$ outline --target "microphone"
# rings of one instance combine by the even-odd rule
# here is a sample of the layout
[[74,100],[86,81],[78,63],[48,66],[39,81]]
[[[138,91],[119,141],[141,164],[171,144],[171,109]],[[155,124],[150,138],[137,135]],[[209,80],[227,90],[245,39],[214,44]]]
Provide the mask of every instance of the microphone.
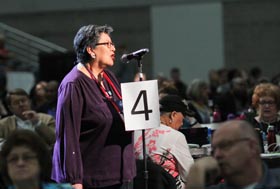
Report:
[[121,58],[121,61],[127,63],[131,60],[134,59],[139,59],[148,52],[149,52],[149,49],[147,48],[143,48],[145,49],[141,49],[131,53],[127,54],[123,54]]

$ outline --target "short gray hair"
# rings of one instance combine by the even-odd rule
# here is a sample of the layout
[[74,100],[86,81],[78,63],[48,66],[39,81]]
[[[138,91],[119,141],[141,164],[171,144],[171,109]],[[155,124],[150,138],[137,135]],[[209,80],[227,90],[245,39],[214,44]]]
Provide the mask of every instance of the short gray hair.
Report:
[[85,64],[87,62],[91,59],[91,57],[86,50],[87,47],[91,47],[94,48],[98,42],[100,37],[100,34],[103,33],[110,35],[111,32],[113,32],[113,28],[111,26],[105,25],[101,26],[95,25],[88,25],[86,26],[82,26],[78,31],[74,39],[74,49],[76,53],[76,62]]

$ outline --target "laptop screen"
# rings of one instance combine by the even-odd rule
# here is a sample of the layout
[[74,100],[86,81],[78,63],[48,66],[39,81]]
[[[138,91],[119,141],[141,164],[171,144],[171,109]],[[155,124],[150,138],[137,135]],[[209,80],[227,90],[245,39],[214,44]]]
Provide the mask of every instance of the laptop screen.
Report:
[[180,129],[179,131],[183,133],[185,136],[188,143],[193,144],[199,144],[201,147],[204,144],[209,144],[208,133],[208,128],[206,127],[202,127],[200,128],[194,128]]

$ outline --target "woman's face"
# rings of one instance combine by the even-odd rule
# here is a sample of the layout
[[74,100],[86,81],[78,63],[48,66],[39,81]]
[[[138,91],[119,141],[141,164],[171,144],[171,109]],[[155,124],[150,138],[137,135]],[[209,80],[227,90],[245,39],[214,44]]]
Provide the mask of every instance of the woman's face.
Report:
[[7,157],[7,168],[8,174],[13,183],[17,183],[29,181],[39,181],[40,177],[40,167],[39,162],[37,156],[32,150],[25,146],[15,146],[11,151]]
[[36,97],[44,98],[45,96],[46,90],[45,90],[47,83],[43,82],[41,82],[37,84],[35,89],[36,91]]
[[95,57],[96,55],[95,61],[98,62],[100,68],[105,68],[108,66],[113,66],[115,58],[115,47],[109,35],[105,33],[101,33],[100,38],[96,46],[93,51],[95,52]]
[[264,96],[259,99],[258,107],[258,111],[261,118],[269,118],[277,116],[277,112],[278,112],[277,106],[274,98],[269,96]]

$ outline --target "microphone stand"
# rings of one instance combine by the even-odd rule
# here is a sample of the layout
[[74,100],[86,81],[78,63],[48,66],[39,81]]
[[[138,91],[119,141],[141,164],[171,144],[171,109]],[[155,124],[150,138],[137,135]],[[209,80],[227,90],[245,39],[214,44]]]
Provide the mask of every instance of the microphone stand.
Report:
[[[143,157],[144,169],[143,174],[145,185],[145,189],[148,189],[148,172],[147,163],[146,150],[145,133],[145,129],[142,129],[142,141],[143,153]],[[142,62],[141,63],[142,56],[138,56],[137,59],[139,74],[139,81],[143,81]]]

